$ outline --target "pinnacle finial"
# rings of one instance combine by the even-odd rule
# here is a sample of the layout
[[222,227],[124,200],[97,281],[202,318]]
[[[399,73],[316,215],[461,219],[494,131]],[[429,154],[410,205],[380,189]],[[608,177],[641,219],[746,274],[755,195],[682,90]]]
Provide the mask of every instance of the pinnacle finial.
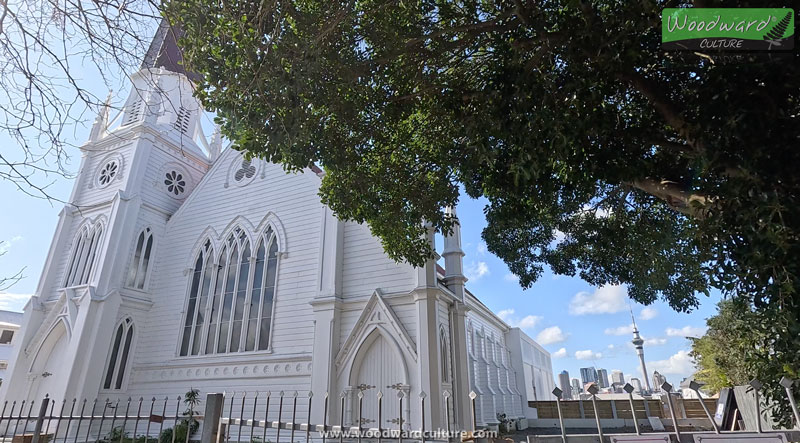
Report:
[[221,152],[222,144],[222,139],[221,128],[219,124],[217,124],[214,131],[209,147],[209,157],[212,162],[216,160],[219,156]]
[[96,141],[101,139],[107,129],[110,105],[112,97],[113,91],[110,89],[108,95],[103,105],[102,105],[94,122],[90,134],[90,141]]

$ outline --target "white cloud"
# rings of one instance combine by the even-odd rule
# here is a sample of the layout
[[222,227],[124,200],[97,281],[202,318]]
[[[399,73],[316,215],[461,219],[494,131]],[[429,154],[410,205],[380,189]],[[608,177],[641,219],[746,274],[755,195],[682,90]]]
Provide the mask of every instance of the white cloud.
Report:
[[551,355],[553,359],[554,358],[562,358],[566,357],[567,353],[566,349],[562,347]]
[[656,338],[644,339],[644,346],[658,346],[663,345],[667,343],[667,339],[662,337],[658,337]]
[[665,332],[667,336],[674,337],[700,337],[704,335],[707,329],[706,327],[698,327],[686,326],[680,329],[672,328],[667,328]]
[[646,307],[641,310],[640,315],[640,319],[643,320],[649,320],[654,318],[658,316],[658,311],[654,308],[650,307]]
[[579,292],[574,296],[569,305],[569,314],[574,315],[599,314],[607,314],[620,312],[626,309],[627,287],[620,285],[606,285],[596,289],[591,295],[587,292]]
[[625,335],[629,335],[633,333],[633,324],[628,325],[616,327],[617,328],[608,328],[604,330],[604,334],[607,335],[620,336]]
[[508,282],[515,282],[515,283],[519,281],[518,277],[512,273],[508,273],[504,275],[503,279]]
[[476,250],[477,250],[478,255],[480,255],[482,256],[486,254],[487,250],[486,244],[484,242],[480,242],[477,246]]
[[18,235],[13,237],[9,240],[0,240],[0,255],[2,255],[8,252],[11,248],[13,244],[14,243],[20,241],[23,237]]
[[465,268],[465,273],[466,277],[473,282],[478,280],[485,276],[489,275],[490,273],[487,263],[482,261],[473,262]]
[[24,306],[27,301],[31,296],[31,294],[2,293],[1,293],[0,294],[0,309],[9,310],[21,310]]
[[506,322],[508,322],[512,315],[514,314],[515,310],[513,309],[505,309],[498,312],[497,313],[498,317],[502,320]]
[[538,316],[529,315],[521,319],[517,326],[522,329],[529,329],[535,327],[542,319],[542,317]]
[[663,374],[689,375],[695,371],[695,366],[688,351],[682,350],[677,353],[664,360],[653,361],[647,363],[650,371],[657,371]]
[[498,312],[497,315],[506,323],[513,327],[518,327],[522,329],[533,329],[542,319],[542,317],[530,315],[524,317],[520,319],[515,316],[515,309],[506,309]]
[[544,329],[537,335],[535,341],[542,345],[545,345],[557,343],[565,341],[567,339],[568,335],[562,332],[562,330],[557,326],[553,326]]
[[602,353],[597,352],[597,353],[591,350],[582,350],[575,352],[575,358],[579,360],[593,360],[602,358]]
[[556,230],[553,230],[553,235],[554,237],[550,244],[550,247],[553,248],[564,241],[566,238],[566,234],[558,229],[554,229]]

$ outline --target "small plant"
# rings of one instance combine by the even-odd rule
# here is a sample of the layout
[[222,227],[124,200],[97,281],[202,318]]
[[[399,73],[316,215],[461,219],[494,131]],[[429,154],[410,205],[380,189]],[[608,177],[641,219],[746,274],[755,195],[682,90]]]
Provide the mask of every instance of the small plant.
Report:
[[511,429],[511,425],[513,424],[513,420],[508,418],[505,413],[498,413],[497,418],[499,423],[498,426],[498,432],[502,435],[506,435],[510,433]]
[[173,440],[177,443],[181,443],[186,442],[188,437],[192,435],[199,427],[199,423],[194,417],[194,413],[200,402],[199,390],[192,389],[185,394],[183,401],[187,408],[183,413],[184,418],[180,419],[174,428],[168,428],[163,430],[159,437],[159,443],[172,443],[173,439],[173,432],[175,435]]

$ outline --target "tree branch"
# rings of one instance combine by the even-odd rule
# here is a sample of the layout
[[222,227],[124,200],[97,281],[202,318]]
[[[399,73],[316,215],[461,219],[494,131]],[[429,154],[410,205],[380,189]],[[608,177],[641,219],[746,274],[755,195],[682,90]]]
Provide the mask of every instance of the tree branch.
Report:
[[645,178],[624,183],[627,185],[647,193],[666,202],[674,210],[690,217],[698,219],[702,219],[706,217],[709,206],[715,202],[713,198],[704,195],[688,192],[674,182],[674,181]]

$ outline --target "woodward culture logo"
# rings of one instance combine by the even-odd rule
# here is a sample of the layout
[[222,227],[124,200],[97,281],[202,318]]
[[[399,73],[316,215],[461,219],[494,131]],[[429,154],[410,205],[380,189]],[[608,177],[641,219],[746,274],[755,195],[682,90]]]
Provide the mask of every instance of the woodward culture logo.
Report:
[[794,48],[794,10],[787,8],[665,8],[662,14],[662,48],[666,50],[711,50],[734,51],[786,51]]

